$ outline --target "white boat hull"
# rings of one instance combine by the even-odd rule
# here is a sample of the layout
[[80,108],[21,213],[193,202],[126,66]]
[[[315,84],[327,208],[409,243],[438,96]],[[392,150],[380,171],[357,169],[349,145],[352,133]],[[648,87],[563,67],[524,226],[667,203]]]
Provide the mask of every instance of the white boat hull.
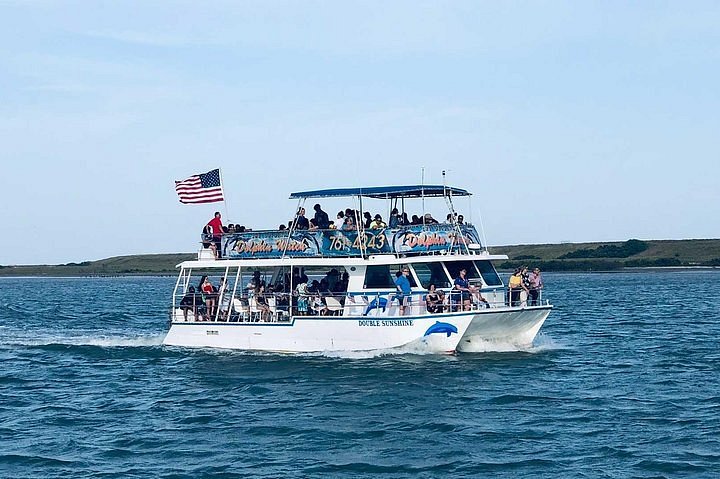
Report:
[[469,352],[487,351],[489,343],[499,343],[523,348],[530,345],[550,312],[551,306],[519,308],[497,308],[436,315],[402,316],[296,316],[285,322],[205,322],[183,321],[179,309],[164,342],[165,346],[206,347],[260,351],[290,352],[357,351],[385,350],[403,348],[413,352],[447,353],[456,351]]
[[489,309],[481,310],[477,312],[458,345],[458,351],[465,352],[480,352],[495,349],[492,345],[501,345],[512,348],[526,348],[530,346],[551,311],[552,306],[534,306],[536,307]]
[[173,322],[163,344],[174,346],[226,348],[246,350],[284,352],[365,351],[405,348],[415,352],[450,353],[455,351],[460,340],[473,318],[473,314],[449,316],[339,317],[297,316],[286,322]]

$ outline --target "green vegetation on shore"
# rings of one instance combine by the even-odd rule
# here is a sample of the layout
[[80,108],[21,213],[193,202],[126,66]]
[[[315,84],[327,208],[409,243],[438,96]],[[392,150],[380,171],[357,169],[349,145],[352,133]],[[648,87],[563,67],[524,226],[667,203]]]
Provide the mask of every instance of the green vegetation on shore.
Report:
[[[720,267],[720,239],[700,239],[696,240],[630,240],[623,242],[589,243],[575,243],[501,246],[488,248],[492,254],[508,254],[509,260],[495,264],[499,269],[508,270],[524,264],[539,267],[545,271],[616,271],[628,268],[657,267]],[[0,276],[95,276],[176,274],[175,266],[183,261],[195,259],[196,255],[192,253],[134,255],[114,257],[96,261],[58,265],[30,265],[16,266],[0,265]]]

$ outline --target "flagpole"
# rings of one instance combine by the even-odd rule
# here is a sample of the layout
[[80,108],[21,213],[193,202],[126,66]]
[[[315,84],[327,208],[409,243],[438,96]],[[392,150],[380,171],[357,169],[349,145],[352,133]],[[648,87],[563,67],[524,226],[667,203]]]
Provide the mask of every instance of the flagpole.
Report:
[[224,183],[222,177],[222,169],[218,167],[220,179],[220,183],[223,195],[223,201],[225,208],[226,212],[225,210],[226,221],[229,221],[230,215],[229,210],[227,204],[226,194],[224,190]]

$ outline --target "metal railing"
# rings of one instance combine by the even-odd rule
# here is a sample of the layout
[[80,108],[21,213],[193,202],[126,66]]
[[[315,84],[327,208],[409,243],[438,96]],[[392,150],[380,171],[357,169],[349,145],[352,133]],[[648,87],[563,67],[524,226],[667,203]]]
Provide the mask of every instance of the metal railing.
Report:
[[549,301],[543,298],[541,289],[537,297],[518,295],[517,301],[505,287],[465,294],[456,290],[437,290],[437,300],[429,291],[416,292],[406,295],[393,291],[338,293],[323,293],[315,292],[307,294],[287,293],[268,293],[260,296],[244,294],[236,297],[227,296],[204,300],[197,294],[195,302],[181,301],[173,307],[172,320],[178,322],[253,322],[288,323],[293,316],[307,316],[326,317],[339,316],[395,318],[405,316],[432,315],[491,309],[514,309],[538,306],[543,307],[549,306]]

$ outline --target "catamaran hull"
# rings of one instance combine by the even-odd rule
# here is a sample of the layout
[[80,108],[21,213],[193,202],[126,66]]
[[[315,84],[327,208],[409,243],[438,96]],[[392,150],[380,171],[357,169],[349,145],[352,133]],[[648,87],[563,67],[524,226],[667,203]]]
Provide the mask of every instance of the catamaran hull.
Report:
[[450,317],[444,316],[346,317],[294,317],[288,322],[265,323],[261,322],[190,322],[174,321],[163,343],[170,346],[223,348],[230,349],[297,353],[308,352],[353,351],[365,351],[399,349],[405,348],[410,352],[427,353],[450,353],[456,351],[459,342],[473,319],[474,314],[464,314]]
[[501,311],[493,309],[482,310],[474,315],[471,323],[465,332],[458,345],[458,351],[465,352],[482,352],[502,346],[513,348],[523,348],[531,346],[535,338],[551,310],[553,306],[538,306],[533,307],[505,309]]

